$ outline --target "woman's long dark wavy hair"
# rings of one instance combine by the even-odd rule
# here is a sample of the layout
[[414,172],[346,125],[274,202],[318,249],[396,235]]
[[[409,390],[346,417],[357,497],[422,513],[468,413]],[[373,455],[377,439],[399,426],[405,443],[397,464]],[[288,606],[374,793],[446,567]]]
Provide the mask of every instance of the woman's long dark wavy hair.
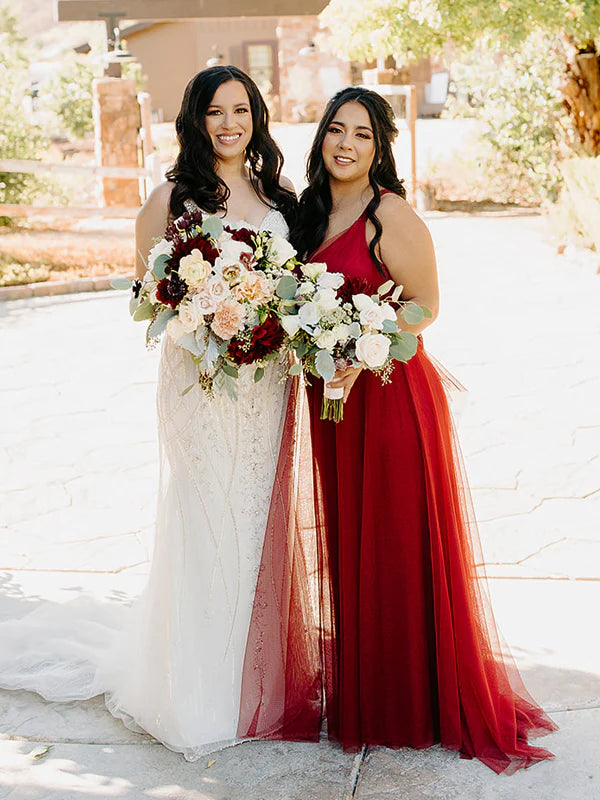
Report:
[[166,174],[167,179],[175,184],[170,197],[170,217],[177,218],[185,211],[184,200],[191,199],[201,208],[212,213],[227,210],[227,200],[230,193],[226,184],[216,172],[217,160],[205,123],[206,111],[220,85],[229,81],[239,81],[244,87],[248,95],[252,118],[253,128],[252,136],[246,150],[246,157],[249,163],[251,182],[258,196],[268,204],[277,208],[282,212],[289,224],[294,222],[297,203],[294,194],[280,185],[280,179],[283,157],[277,145],[268,131],[269,113],[260,91],[252,79],[237,67],[219,65],[202,70],[187,85],[175,126],[180,150],[174,164]]
[[381,198],[381,189],[387,189],[402,197],[407,196],[402,180],[398,178],[391,144],[398,133],[391,106],[382,96],[371,90],[360,87],[348,87],[335,94],[328,103],[317,130],[308,159],[307,174],[308,185],[300,197],[297,221],[292,233],[292,242],[302,257],[306,257],[315,252],[324,240],[332,207],[332,200],[328,173],[323,160],[322,151],[323,141],[331,123],[341,106],[349,102],[359,102],[368,112],[374,135],[375,153],[369,172],[369,181],[373,191],[373,196],[366,209],[367,216],[374,226],[375,234],[369,245],[371,256],[378,270],[384,274],[380,261],[376,254],[376,247],[381,238],[382,226],[376,214]]

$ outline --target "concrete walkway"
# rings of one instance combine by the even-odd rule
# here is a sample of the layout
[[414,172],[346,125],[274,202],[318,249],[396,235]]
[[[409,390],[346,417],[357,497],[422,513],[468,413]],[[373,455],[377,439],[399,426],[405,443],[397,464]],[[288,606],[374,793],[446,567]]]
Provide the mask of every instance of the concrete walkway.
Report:
[[[0,693],[0,798],[43,800],[90,798],[197,800],[414,800],[517,800],[551,796],[559,800],[600,799],[600,651],[597,616],[600,605],[600,358],[600,277],[595,275],[597,258],[582,254],[557,255],[543,240],[546,222],[536,217],[480,218],[432,216],[430,222],[438,250],[443,292],[442,316],[426,337],[428,347],[471,391],[460,421],[461,437],[480,527],[496,616],[530,690],[562,727],[544,742],[558,758],[508,778],[437,748],[424,751],[373,749],[354,757],[329,744],[248,743],[191,764],[146,737],[133,734],[107,714],[99,698],[83,703],[48,704],[27,693]],[[157,353],[143,349],[143,326],[128,321],[125,295],[109,292],[8,302],[0,305],[0,461],[3,476],[0,488],[0,619],[22,616],[42,601],[61,602],[85,591],[110,603],[128,603],[139,591],[148,568],[157,472],[154,406]]]

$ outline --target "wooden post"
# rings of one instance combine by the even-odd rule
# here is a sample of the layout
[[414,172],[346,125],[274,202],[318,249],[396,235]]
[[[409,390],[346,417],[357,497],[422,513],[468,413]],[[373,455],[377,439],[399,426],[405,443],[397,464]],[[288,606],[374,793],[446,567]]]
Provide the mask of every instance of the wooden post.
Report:
[[147,92],[140,92],[137,96],[140,109],[140,134],[142,145],[143,162],[145,167],[151,171],[151,175],[145,180],[145,193],[147,197],[154,187],[163,180],[158,155],[155,151],[152,135],[151,124],[152,120],[151,113],[151,95]]

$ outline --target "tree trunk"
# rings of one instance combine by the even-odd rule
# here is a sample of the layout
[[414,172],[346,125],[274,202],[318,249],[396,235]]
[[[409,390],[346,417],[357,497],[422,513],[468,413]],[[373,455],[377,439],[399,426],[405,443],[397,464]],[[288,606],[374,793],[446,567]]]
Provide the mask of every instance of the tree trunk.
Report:
[[561,87],[563,102],[568,111],[574,127],[576,135],[585,154],[589,156],[600,156],[600,60],[598,51],[595,44],[591,43],[584,50],[576,48],[569,42],[567,46],[567,62],[564,81]]

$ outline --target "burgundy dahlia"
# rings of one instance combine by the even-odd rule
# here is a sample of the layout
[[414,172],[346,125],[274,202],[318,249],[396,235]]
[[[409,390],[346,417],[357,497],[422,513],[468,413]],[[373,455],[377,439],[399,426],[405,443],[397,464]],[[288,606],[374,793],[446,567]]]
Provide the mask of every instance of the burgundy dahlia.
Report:
[[175,239],[173,251],[167,262],[165,270],[167,273],[178,270],[181,259],[189,254],[194,250],[199,250],[206,261],[208,261],[213,266],[220,252],[212,245],[208,239],[203,236],[198,236],[189,240]]
[[236,364],[249,364],[262,359],[278,350],[284,342],[284,332],[275,314],[270,314],[264,322],[254,327],[249,342],[236,338],[232,339],[228,347],[228,355]]
[[156,294],[157,299],[162,303],[169,306],[174,309],[176,308],[184,297],[187,291],[187,285],[185,281],[179,277],[178,273],[172,272],[170,276],[162,279],[157,285]]
[[175,241],[181,237],[181,232],[186,230],[195,225],[201,225],[203,217],[201,210],[191,212],[186,212],[168,226],[166,230],[164,238],[168,241]]
[[352,302],[352,296],[358,294],[366,294],[370,296],[376,292],[376,290],[366,278],[358,276],[346,277],[344,283],[338,291],[338,295],[344,303],[348,302]]
[[224,226],[225,231],[230,232],[234,241],[242,242],[248,245],[254,250],[255,246],[254,237],[256,236],[256,232],[244,227],[235,229],[228,226]]

